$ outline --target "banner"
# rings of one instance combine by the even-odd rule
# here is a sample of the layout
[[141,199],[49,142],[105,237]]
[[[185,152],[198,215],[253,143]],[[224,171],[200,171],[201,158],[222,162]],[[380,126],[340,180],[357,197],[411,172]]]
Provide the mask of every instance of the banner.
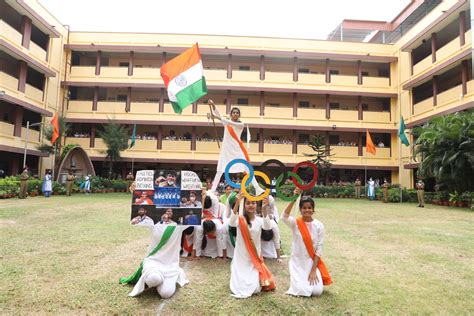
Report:
[[191,171],[157,170],[141,170],[136,173],[135,190],[132,197],[131,220],[131,225],[150,226],[159,223],[165,223],[174,222],[180,225],[200,225],[201,221],[202,205],[202,184],[197,174]]

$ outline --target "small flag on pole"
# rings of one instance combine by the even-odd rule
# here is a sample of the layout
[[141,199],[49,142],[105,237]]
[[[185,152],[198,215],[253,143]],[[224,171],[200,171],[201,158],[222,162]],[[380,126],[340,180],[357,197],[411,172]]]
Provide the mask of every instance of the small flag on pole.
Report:
[[200,54],[198,44],[196,44],[168,62],[161,67],[160,72],[165,85],[167,89],[169,99],[175,112],[179,114],[188,106],[207,94],[208,90],[207,89],[205,78],[203,74],[203,68]]
[[376,154],[376,149],[374,144],[372,140],[369,132],[367,128],[366,133],[366,152],[370,153],[374,155]]
[[136,136],[136,124],[134,124],[134,126],[132,134],[131,143],[129,148],[131,149],[135,144]]
[[59,129],[58,118],[58,114],[57,112],[51,121],[51,124],[53,128],[53,132],[51,140],[52,145],[54,145],[56,141],[59,137]]
[[404,145],[409,146],[410,144],[408,139],[405,134],[405,125],[403,117],[401,115],[400,120],[399,132],[398,134],[401,141]]

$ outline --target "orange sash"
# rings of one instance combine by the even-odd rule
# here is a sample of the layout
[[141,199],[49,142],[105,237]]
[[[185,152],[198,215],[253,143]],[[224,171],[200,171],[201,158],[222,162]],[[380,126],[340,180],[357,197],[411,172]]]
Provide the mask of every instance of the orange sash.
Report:
[[[304,221],[302,217],[298,217],[296,220],[297,225],[302,237],[304,243],[309,255],[312,260],[314,260],[316,256],[312,243],[312,239],[309,230]],[[333,282],[326,267],[322,259],[320,257],[317,266],[321,274],[323,283],[325,285],[329,285]]]
[[271,273],[268,269],[264,262],[263,257],[259,257],[255,246],[251,238],[250,233],[247,222],[243,216],[239,216],[239,225],[242,236],[243,239],[254,266],[257,270],[259,274],[260,285],[262,286],[262,291],[270,291],[276,288],[276,285],[274,281]]
[[186,236],[184,236],[183,249],[189,253],[191,253],[193,249],[193,244],[188,244],[188,242]]
[[232,137],[239,145],[244,155],[246,160],[250,163],[249,155],[248,154],[246,149],[244,145],[235,132],[232,126],[228,125],[226,125],[226,127],[229,133]]

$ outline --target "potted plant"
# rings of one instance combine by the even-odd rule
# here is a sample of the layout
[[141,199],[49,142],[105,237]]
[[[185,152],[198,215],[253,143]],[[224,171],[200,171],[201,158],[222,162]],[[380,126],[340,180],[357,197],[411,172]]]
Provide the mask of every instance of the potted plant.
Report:
[[469,208],[472,206],[472,195],[474,195],[474,193],[472,193],[467,191],[461,194],[461,199],[464,205],[465,206]]
[[456,190],[454,193],[449,194],[450,198],[449,199],[450,205],[460,207],[464,206],[461,196]]
[[440,196],[441,205],[440,203],[440,205],[449,206],[449,193],[445,191],[441,191],[439,192]]
[[438,205],[440,200],[440,195],[437,191],[436,194],[435,192],[433,196],[432,203],[434,205]]

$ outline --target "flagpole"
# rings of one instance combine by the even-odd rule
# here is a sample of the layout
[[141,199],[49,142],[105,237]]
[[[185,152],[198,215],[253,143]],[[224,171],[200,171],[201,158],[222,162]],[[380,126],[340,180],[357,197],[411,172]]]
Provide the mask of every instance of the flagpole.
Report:
[[214,105],[214,102],[211,100],[209,100],[208,103],[211,114],[211,116],[213,124],[216,137],[217,145],[218,143],[218,148],[220,149],[219,137],[218,134],[216,127],[215,121],[212,109],[211,104]]
[[132,175],[134,175],[134,151],[132,147],[132,171],[131,169]]
[[402,157],[402,149],[401,151],[402,146],[400,145],[402,145],[400,137],[399,138],[399,173],[400,191],[400,203],[402,203],[402,186],[401,175]]

